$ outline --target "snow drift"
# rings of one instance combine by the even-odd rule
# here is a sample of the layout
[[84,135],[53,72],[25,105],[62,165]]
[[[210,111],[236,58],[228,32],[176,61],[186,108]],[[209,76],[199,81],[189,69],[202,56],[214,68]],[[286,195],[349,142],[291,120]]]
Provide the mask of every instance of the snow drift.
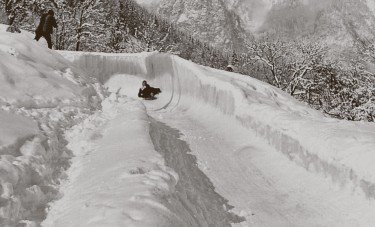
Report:
[[257,135],[264,138],[271,145],[284,154],[292,161],[312,172],[316,172],[332,179],[332,181],[344,188],[356,189],[368,198],[375,198],[375,168],[373,164],[375,160],[375,125],[362,122],[350,122],[327,118],[320,113],[297,101],[278,89],[257,80],[234,73],[225,72],[197,65],[172,55],[152,53],[144,54],[116,54],[80,53],[61,52],[77,66],[84,69],[103,83],[110,81],[116,74],[132,75],[150,80],[152,84],[160,85],[163,91],[168,93],[170,97],[159,109],[166,109],[175,107],[188,109],[199,108],[198,103],[205,103],[229,117],[235,119],[243,126],[256,131]]
[[37,226],[45,217],[45,210],[47,203],[59,197],[58,188],[59,183],[64,177],[64,171],[69,167],[72,154],[66,147],[66,142],[63,136],[63,130],[69,127],[87,115],[96,105],[100,98],[95,88],[95,80],[89,78],[60,55],[46,48],[43,43],[34,42],[32,35],[26,32],[15,34],[4,32],[4,26],[0,25],[0,161],[0,226],[19,226],[23,224],[30,226]]

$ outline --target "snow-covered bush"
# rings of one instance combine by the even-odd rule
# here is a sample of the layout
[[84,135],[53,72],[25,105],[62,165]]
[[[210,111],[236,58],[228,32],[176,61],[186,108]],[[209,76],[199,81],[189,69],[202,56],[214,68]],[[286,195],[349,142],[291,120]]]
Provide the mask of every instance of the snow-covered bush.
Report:
[[344,68],[334,63],[327,63],[311,71],[308,76],[308,80],[304,80],[303,90],[296,97],[302,101],[303,101],[331,116],[342,119],[357,121],[369,121],[374,122],[374,118],[375,114],[374,110],[375,80],[367,71],[362,70],[356,65]]
[[374,121],[374,93],[375,79],[372,74],[367,71],[360,61],[351,62],[337,63],[338,59],[328,61],[325,55],[327,49],[303,39],[296,41],[286,41],[267,39],[255,41],[248,45],[249,52],[244,58],[248,60],[244,65],[250,65],[252,73],[258,74],[257,77],[287,92],[298,99],[309,104],[314,107],[333,117],[357,121]]

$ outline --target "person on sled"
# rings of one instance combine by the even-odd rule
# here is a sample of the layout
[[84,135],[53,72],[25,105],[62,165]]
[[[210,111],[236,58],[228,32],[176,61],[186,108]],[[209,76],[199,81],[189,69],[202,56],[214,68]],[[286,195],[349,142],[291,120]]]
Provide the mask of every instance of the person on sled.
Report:
[[156,88],[152,87],[144,80],[142,83],[142,87],[140,88],[138,93],[138,97],[141,97],[147,99],[154,99],[157,94],[161,93],[161,92],[160,88]]

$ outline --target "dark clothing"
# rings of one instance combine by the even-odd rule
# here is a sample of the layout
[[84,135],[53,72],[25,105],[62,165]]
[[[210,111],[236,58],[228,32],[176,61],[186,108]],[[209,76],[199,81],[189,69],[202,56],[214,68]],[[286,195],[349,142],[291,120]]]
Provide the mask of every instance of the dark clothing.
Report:
[[43,32],[46,34],[52,34],[53,32],[53,27],[56,28],[57,28],[57,25],[56,20],[53,15],[47,15],[46,19],[45,17],[45,22],[43,26]]
[[49,14],[43,14],[40,20],[40,22],[35,32],[36,33],[35,40],[39,41],[40,38],[43,37],[45,38],[48,44],[48,48],[51,49],[52,49],[52,42],[51,35],[53,32],[53,27],[57,28],[57,24],[55,19],[53,15]]
[[40,21],[38,26],[35,32],[36,32],[37,35],[39,33],[40,35],[43,31],[43,27],[45,23],[45,20],[48,15],[49,14],[43,14],[40,19]]
[[160,93],[161,93],[161,92],[160,88],[149,87],[151,86],[147,84],[142,88],[140,88],[138,93],[138,97],[147,98],[152,98],[156,95]]
[[38,41],[39,41],[39,40],[43,35],[43,27],[45,23],[45,20],[48,14],[43,14],[40,19],[39,25],[38,26],[36,30],[35,29],[35,34],[36,34],[34,39]]
[[47,33],[42,36],[46,39],[48,46],[49,49],[52,49],[52,41],[51,34],[49,34]]
[[40,41],[39,40],[43,35],[43,33],[39,31],[38,32],[36,29],[35,34],[36,32],[34,40],[35,39],[36,41]]
[[51,34],[45,34],[42,32],[38,32],[37,34],[36,32],[35,40],[38,41],[39,41],[40,38],[43,37],[46,39],[48,46],[49,49],[52,49],[52,41]]

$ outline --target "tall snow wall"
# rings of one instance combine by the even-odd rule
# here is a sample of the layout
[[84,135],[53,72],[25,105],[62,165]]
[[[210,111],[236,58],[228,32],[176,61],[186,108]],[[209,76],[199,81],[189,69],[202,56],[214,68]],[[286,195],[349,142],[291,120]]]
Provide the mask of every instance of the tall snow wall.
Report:
[[107,82],[114,74],[127,74],[141,77],[155,82],[171,94],[171,100],[162,108],[181,105],[192,106],[190,101],[205,103],[219,111],[227,117],[234,119],[243,126],[255,132],[272,146],[285,155],[291,160],[309,171],[318,173],[329,178],[340,187],[354,189],[370,199],[375,199],[375,144],[375,125],[370,123],[342,121],[325,117],[320,113],[297,101],[278,89],[255,79],[241,75],[201,66],[172,55],[153,53],[129,54],[112,54],[60,52],[67,58],[103,83]]

